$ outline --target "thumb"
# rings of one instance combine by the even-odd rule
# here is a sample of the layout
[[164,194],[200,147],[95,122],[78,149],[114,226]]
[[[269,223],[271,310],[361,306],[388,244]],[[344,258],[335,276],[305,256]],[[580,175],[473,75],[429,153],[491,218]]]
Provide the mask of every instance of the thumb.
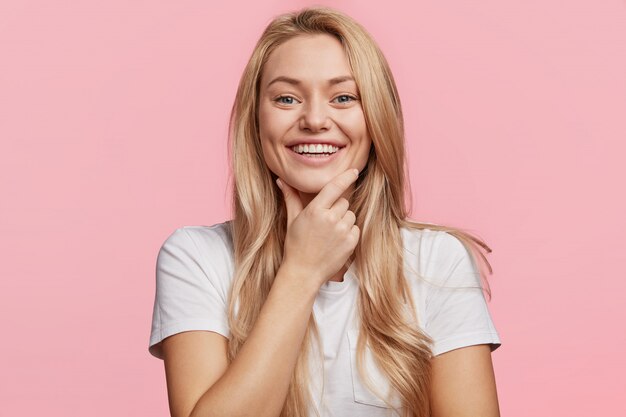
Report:
[[289,227],[293,221],[299,214],[303,209],[302,203],[298,194],[295,189],[283,181],[279,178],[277,178],[276,182],[283,194],[287,210],[287,227]]

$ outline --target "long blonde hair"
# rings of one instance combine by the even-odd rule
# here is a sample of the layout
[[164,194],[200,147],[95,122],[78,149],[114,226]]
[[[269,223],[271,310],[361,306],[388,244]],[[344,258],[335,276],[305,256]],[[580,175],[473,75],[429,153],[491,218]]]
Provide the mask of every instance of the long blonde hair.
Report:
[[[394,79],[385,57],[367,31],[351,18],[335,10],[323,7],[314,7],[276,17],[267,27],[257,43],[241,78],[232,110],[229,128],[229,153],[232,172],[234,176],[232,233],[235,269],[228,311],[231,336],[229,340],[228,359],[233,359],[247,338],[267,297],[281,263],[287,216],[282,194],[275,182],[276,177],[268,168],[264,160],[259,138],[258,113],[259,82],[264,65],[274,48],[297,35],[326,33],[335,36],[343,46],[359,90],[366,123],[372,142],[368,163],[357,182],[350,200],[361,235],[353,255],[359,284],[358,309],[360,316],[360,331],[357,346],[357,366],[367,385],[369,380],[363,371],[363,355],[367,344],[378,366],[398,393],[405,408],[403,416],[425,417],[430,415],[429,400],[432,340],[415,325],[415,308],[404,274],[400,227],[446,231],[459,239],[472,255],[478,252],[491,271],[491,267],[479,248],[492,252],[483,241],[460,229],[409,220],[404,194],[410,195],[405,155],[402,110]],[[313,338],[319,339],[318,329],[312,314],[280,417],[305,417],[311,398],[306,386],[309,379],[308,359]],[[414,317],[406,318],[406,309]]]

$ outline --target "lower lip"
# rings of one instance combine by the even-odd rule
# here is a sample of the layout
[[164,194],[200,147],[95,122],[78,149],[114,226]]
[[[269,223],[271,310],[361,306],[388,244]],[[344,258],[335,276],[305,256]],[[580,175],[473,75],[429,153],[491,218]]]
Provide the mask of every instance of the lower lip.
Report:
[[331,162],[337,158],[339,153],[341,153],[345,147],[341,148],[336,152],[327,156],[306,156],[293,151],[291,148],[287,148],[291,154],[295,158],[299,161],[305,164],[312,166],[321,166],[327,164]]

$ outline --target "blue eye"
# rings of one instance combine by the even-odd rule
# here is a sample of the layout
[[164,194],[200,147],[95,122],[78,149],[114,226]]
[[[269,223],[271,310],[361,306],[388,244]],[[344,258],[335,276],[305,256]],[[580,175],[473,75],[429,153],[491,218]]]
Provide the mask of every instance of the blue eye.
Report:
[[293,104],[295,100],[293,97],[289,96],[279,96],[279,97],[275,99],[275,101],[281,104]]
[[336,97],[336,99],[334,100],[341,99],[337,101],[342,104],[348,103],[351,101],[357,100],[357,98],[350,95],[344,95],[346,94]]

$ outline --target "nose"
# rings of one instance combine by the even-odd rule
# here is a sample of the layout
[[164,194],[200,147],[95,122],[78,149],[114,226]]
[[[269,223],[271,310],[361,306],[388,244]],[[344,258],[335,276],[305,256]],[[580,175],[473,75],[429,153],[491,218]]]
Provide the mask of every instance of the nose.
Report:
[[311,132],[326,131],[330,128],[331,121],[328,112],[329,110],[326,104],[323,100],[312,99],[306,102],[302,108],[303,110],[300,119],[300,128]]

